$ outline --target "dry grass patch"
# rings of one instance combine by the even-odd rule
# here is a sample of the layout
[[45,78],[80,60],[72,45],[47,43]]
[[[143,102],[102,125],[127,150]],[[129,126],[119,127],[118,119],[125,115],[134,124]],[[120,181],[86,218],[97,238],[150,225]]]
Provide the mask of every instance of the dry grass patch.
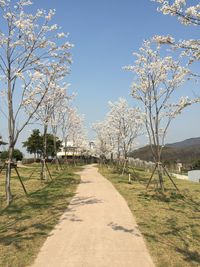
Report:
[[[9,207],[5,208],[5,202],[3,176],[0,176],[0,256],[0,266],[5,267],[24,267],[31,264],[48,235],[58,221],[61,215],[66,209],[70,201],[74,194],[80,178],[74,174],[75,168],[72,167],[62,171],[56,171],[53,166],[50,166],[53,178],[53,181],[45,182],[40,180],[38,165],[32,165],[31,168],[20,168],[19,170],[25,185],[28,192],[28,197],[25,196],[18,179],[13,171],[12,184],[12,192],[14,196],[14,199]],[[34,169],[33,168],[37,169],[31,178],[27,178]]]
[[139,181],[134,181],[129,185],[127,175],[122,176],[114,172],[113,168],[107,168],[100,168],[100,172],[113,183],[113,184],[126,200],[137,221],[139,227],[145,238],[148,247],[156,265],[160,267],[167,267],[171,266],[176,267],[185,267],[200,266],[200,184],[186,181],[174,179],[180,190],[181,194],[176,194],[170,182],[166,178],[166,186],[168,189],[164,194],[156,193],[152,190],[146,193],[145,184],[146,186],[150,174],[144,172],[140,170],[136,172],[140,177]]

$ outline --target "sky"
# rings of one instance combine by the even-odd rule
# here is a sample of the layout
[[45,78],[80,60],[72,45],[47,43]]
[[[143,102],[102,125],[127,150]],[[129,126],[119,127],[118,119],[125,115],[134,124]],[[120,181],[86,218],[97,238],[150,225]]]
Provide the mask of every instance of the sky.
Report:
[[[38,8],[49,9],[56,9],[56,14],[53,21],[62,27],[62,31],[69,33],[69,41],[75,45],[72,50],[73,62],[71,69],[71,73],[67,79],[70,84],[71,92],[75,92],[78,94],[76,98],[75,103],[81,113],[85,114],[86,124],[88,128],[92,123],[102,120],[108,110],[108,101],[116,101],[120,97],[125,97],[131,106],[136,105],[130,94],[130,87],[133,77],[130,72],[126,72],[121,68],[126,65],[133,64],[134,60],[132,52],[138,50],[142,44],[143,40],[147,39],[156,34],[161,35],[170,34],[177,39],[198,38],[199,29],[192,27],[186,27],[180,24],[175,17],[165,16],[157,11],[157,4],[149,0],[62,0],[33,0],[34,4],[30,9],[32,12]],[[198,104],[184,111],[182,115],[175,120],[172,124],[167,137],[167,143],[178,141],[188,138],[200,136],[200,125],[197,120],[200,115],[200,109]],[[183,88],[184,94],[188,95],[187,91],[191,92],[196,86],[192,83]],[[21,136],[19,141],[25,140],[30,133],[27,129]],[[142,138],[140,141],[142,146],[148,140],[146,140]],[[89,130],[90,137],[93,138],[91,130]]]

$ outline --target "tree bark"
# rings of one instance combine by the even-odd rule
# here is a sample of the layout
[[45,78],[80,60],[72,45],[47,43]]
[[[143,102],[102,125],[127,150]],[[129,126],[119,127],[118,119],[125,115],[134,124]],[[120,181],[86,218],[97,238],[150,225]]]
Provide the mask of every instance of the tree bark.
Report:
[[10,146],[9,148],[9,152],[7,164],[6,174],[5,189],[6,193],[6,197],[7,205],[9,205],[12,200],[11,185],[11,170],[12,166],[13,150],[14,150],[13,146]]
[[15,146],[14,139],[14,119],[13,114],[12,89],[11,78],[10,69],[9,50],[9,48],[7,52],[8,54],[8,77],[7,81],[8,91],[7,98],[8,96],[8,126],[9,140],[8,157],[6,175],[5,188],[6,194],[6,198],[7,204],[8,206],[12,199],[11,187],[10,183],[11,179],[11,167],[13,158],[14,144]]
[[43,140],[43,156],[41,162],[41,179],[43,180],[47,180],[46,169],[45,169],[47,154],[47,130],[48,126],[46,125],[44,125]]
[[60,166],[60,163],[57,156],[57,147],[56,140],[56,136],[54,133],[53,138],[54,145],[54,149],[55,157],[54,155],[56,167],[57,171],[58,170]]
[[157,166],[158,170],[158,176],[159,180],[160,188],[163,193],[164,189],[164,183],[163,178],[162,165],[158,163],[158,168]]

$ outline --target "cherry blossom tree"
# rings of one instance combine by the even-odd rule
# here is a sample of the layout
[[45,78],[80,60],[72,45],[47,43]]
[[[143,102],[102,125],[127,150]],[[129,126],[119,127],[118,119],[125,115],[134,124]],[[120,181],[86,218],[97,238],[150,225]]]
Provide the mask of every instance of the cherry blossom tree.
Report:
[[[57,154],[57,145],[56,139],[57,141],[57,135],[61,134],[62,135],[64,129],[66,130],[68,119],[70,113],[70,109],[69,107],[70,101],[74,98],[75,94],[70,95],[70,96],[65,93],[65,95],[60,94],[62,95],[61,96],[55,104],[54,108],[53,108],[50,120],[51,127],[54,138],[54,145],[55,161],[57,165],[57,167],[60,166],[61,168],[60,163]],[[67,84],[66,89],[68,89],[68,85]]]
[[75,109],[70,106],[68,106],[66,105],[63,113],[61,119],[61,124],[62,140],[64,144],[65,156],[66,158],[66,152],[67,144],[70,140],[70,134],[73,127],[74,122],[73,121],[74,114],[76,113]]
[[[59,85],[58,81],[54,78],[56,77],[54,75],[53,78],[50,83],[45,83],[41,84],[42,88],[40,88],[40,92],[42,95],[44,90],[45,92],[48,86],[48,90],[34,115],[35,118],[39,121],[40,121],[43,127],[43,146],[44,148],[43,153],[43,157],[41,163],[42,163],[41,178],[43,179],[47,179],[45,168],[46,167],[48,172],[48,168],[46,164],[47,152],[47,139],[48,127],[53,125],[54,133],[57,131],[57,125],[54,124],[57,123],[55,116],[58,107],[65,98],[67,98],[66,86]],[[28,107],[29,112],[35,109],[36,108],[34,107],[38,105],[38,101],[42,97],[37,95],[31,102]],[[60,81],[60,76],[59,79]]]
[[100,159],[104,163],[105,160],[111,158],[111,160],[113,159],[113,155],[115,151],[115,147],[114,136],[112,133],[111,128],[108,122],[109,121],[105,119],[104,121],[95,123],[92,126],[92,128],[96,134],[95,145],[95,153]]
[[[144,120],[149,139],[150,146],[155,163],[155,168],[150,179],[151,180],[157,168],[160,186],[163,191],[164,189],[162,170],[164,167],[161,161],[161,155],[168,129],[173,119],[182,112],[184,108],[196,102],[196,99],[192,100],[187,97],[182,97],[175,103],[172,102],[172,97],[176,91],[184,82],[189,71],[186,67],[181,67],[179,61],[176,61],[170,56],[161,57],[160,45],[154,45],[149,41],[145,41],[139,52],[140,53],[133,53],[136,58],[134,65],[125,67],[125,69],[132,72],[135,78],[135,79],[131,86],[132,92],[132,97],[140,102],[143,107],[143,111],[145,115]],[[169,177],[173,183],[174,183],[170,176]]]
[[[65,156],[66,154],[66,149],[69,141],[70,142],[71,142],[74,147],[74,148],[78,149],[78,151],[82,153],[88,150],[88,141],[86,132],[84,126],[84,116],[78,113],[77,109],[74,107],[69,106],[67,107],[66,105],[66,108],[62,118],[62,138],[64,143],[65,149]],[[75,161],[75,152],[74,150],[73,158]]]
[[[1,91],[4,95],[6,115],[8,124],[9,150],[9,155],[7,163],[6,184],[6,188],[7,204],[11,201],[12,197],[10,185],[11,172],[11,168],[14,148],[20,134],[33,117],[48,90],[48,86],[41,94],[39,86],[43,79],[52,80],[53,75],[57,75],[60,71],[68,74],[69,68],[68,66],[71,61],[70,50],[72,46],[68,41],[63,41],[59,42],[60,46],[56,43],[58,38],[64,38],[65,34],[61,32],[56,24],[52,24],[51,21],[55,13],[55,9],[48,12],[41,10],[37,10],[35,14],[31,14],[25,11],[27,7],[32,4],[30,0],[20,0],[14,3],[12,1],[2,0],[0,3],[1,21],[4,28],[0,29],[0,73]],[[36,95],[38,98],[38,104],[30,112],[25,114],[24,110],[31,102]],[[48,77],[50,74],[51,78]]]
[[[76,147],[81,154],[86,150],[88,149],[87,144],[88,146],[88,143],[86,131],[84,127],[84,116],[78,113],[77,109],[75,108],[74,108],[70,116],[71,123],[71,127],[69,131],[69,137],[68,137],[72,142],[74,147]],[[73,157],[74,159],[75,154],[74,153]]]
[[114,134],[117,151],[117,156],[119,160],[120,156],[124,159],[128,159],[127,158],[128,153],[132,150],[135,143],[136,138],[141,134],[142,124],[142,118],[140,110],[136,108],[129,107],[128,103],[127,103],[126,99],[122,98],[118,98],[120,99],[116,102],[112,103],[113,102],[109,102],[110,111],[109,112],[107,116],[108,116],[108,121],[113,134]]
[[137,137],[141,134],[142,124],[142,118],[140,110],[136,108],[129,107],[127,102],[124,98],[120,98],[116,103],[109,102],[110,109],[106,116],[105,121],[97,123],[93,125],[93,128],[96,133],[97,137],[96,146],[98,151],[96,152],[103,158],[109,158],[112,160],[114,157],[118,159],[118,163],[121,159],[126,160],[129,152],[133,149]]

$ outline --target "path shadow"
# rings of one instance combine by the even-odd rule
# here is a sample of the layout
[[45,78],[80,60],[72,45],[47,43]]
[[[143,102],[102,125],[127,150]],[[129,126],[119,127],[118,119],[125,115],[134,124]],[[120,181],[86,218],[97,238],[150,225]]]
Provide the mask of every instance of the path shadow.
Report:
[[83,220],[79,218],[73,213],[71,213],[75,210],[73,209],[71,209],[69,208],[62,217],[60,221],[59,220],[59,225],[62,221],[69,220],[67,221],[78,222],[82,222]]
[[136,225],[134,228],[130,229],[124,227],[115,223],[112,222],[107,225],[110,227],[115,231],[123,231],[123,232],[131,234],[138,237],[141,237],[141,235],[138,230],[138,228]]
[[103,201],[92,196],[90,197],[74,197],[74,198],[70,204],[70,206],[74,206],[76,207],[84,205],[90,205],[99,203],[103,203]]
[[87,184],[92,183],[92,182],[88,180],[86,181],[82,181],[81,179],[80,184]]

